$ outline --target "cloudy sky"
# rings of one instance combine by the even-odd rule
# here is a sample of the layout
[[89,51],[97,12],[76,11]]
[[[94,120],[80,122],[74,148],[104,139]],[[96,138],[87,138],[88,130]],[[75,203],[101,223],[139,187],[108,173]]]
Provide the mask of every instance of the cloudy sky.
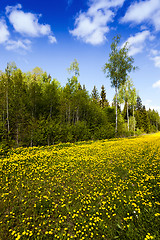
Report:
[[26,72],[31,70],[36,66],[40,67],[54,78],[57,78],[63,87],[69,77],[67,69],[75,58],[79,61],[80,73],[79,81],[82,85],[85,84],[88,91],[91,92],[94,86],[100,91],[102,84],[105,86],[108,100],[111,102],[115,91],[110,86],[110,80],[106,78],[102,70],[103,66],[107,62],[113,37],[120,33],[121,37],[121,47],[127,41],[130,48],[129,54],[133,56],[135,61],[134,63],[139,69],[130,75],[146,109],[153,108],[160,112],[160,0],[76,0],[47,0],[43,1],[19,0],[0,0],[0,70],[4,71],[8,62],[14,61],[19,68]]

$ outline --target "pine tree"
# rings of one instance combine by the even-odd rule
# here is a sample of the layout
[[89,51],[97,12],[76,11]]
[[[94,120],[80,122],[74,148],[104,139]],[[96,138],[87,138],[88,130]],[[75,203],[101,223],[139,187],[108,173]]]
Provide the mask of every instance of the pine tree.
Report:
[[100,106],[103,108],[107,106],[109,106],[109,104],[106,98],[106,94],[105,90],[104,85],[102,85],[101,90],[101,95],[100,93],[101,98],[100,102]]
[[142,110],[143,106],[142,105],[142,101],[140,97],[138,95],[137,98],[136,110]]
[[99,100],[99,94],[97,89],[95,85],[94,87],[91,94],[93,101],[98,102]]

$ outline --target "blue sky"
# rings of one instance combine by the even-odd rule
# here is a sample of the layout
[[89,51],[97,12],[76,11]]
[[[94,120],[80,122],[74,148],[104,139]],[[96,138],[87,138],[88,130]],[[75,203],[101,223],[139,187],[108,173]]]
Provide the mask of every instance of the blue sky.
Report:
[[75,59],[79,62],[80,74],[79,80],[82,85],[85,84],[88,91],[91,92],[95,84],[100,93],[102,83],[105,87],[108,100],[111,102],[114,94],[114,89],[110,87],[110,80],[106,78],[102,70],[103,66],[107,62],[113,37],[120,33],[121,37],[121,47],[127,40],[130,47],[129,53],[135,60],[134,64],[140,69],[130,75],[146,109],[151,108],[160,111],[160,13],[160,0],[145,0],[141,1],[127,0],[51,0],[40,1],[22,0],[17,1],[11,0],[0,0],[0,70],[4,71],[8,62],[14,61],[21,70],[25,72],[30,71],[36,66],[40,67],[54,78],[55,78],[64,86],[70,76],[66,70]]

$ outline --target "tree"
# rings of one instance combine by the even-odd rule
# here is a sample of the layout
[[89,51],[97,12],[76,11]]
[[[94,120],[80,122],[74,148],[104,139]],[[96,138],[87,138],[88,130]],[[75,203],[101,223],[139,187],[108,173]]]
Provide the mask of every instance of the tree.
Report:
[[107,63],[105,64],[104,69],[104,73],[108,72],[107,73],[107,77],[110,78],[111,82],[111,87],[114,87],[115,89],[116,101],[116,126],[115,131],[117,134],[117,96],[119,87],[125,83],[127,78],[128,73],[137,68],[133,66],[134,59],[132,58],[134,57],[128,56],[128,49],[127,44],[126,42],[120,50],[118,49],[118,45],[120,41],[120,37],[118,36],[117,36],[113,38],[113,41],[111,45],[111,52],[109,55],[109,59]]
[[148,112],[148,116],[150,121],[151,129],[152,132],[158,131],[160,127],[160,117],[158,113],[158,112],[153,109],[154,110],[149,109]]
[[56,79],[50,80],[52,79],[48,78],[48,82],[43,83],[43,115],[45,115],[46,118],[51,117],[49,118],[57,117],[57,116],[59,112],[59,102],[60,104],[59,90],[57,89],[60,89],[59,85],[60,85]]
[[13,72],[17,69],[16,64],[13,62],[9,63],[7,63],[7,66],[5,70],[6,80],[6,106],[7,120],[6,118],[7,122],[7,127],[8,139],[9,137],[10,127],[9,112],[9,92],[10,88],[9,90],[11,83],[10,85],[11,80],[11,76]]
[[69,74],[73,74],[71,78],[68,78],[68,81],[66,85],[63,90],[62,97],[62,103],[61,112],[65,113],[62,115],[66,117],[63,117],[63,120],[64,118],[66,123],[67,121],[69,125],[73,120],[74,122],[74,115],[76,115],[76,118],[78,121],[79,117],[79,106],[75,106],[75,104],[73,100],[79,88],[78,79],[79,75],[79,64],[76,59],[74,61],[67,70],[68,70]]
[[136,119],[136,127],[142,131],[142,132],[146,132],[149,133],[150,131],[151,126],[150,125],[150,121],[148,113],[145,108],[146,107],[142,105],[142,101],[140,97],[138,95],[137,100],[137,102],[135,115]]
[[130,102],[130,96],[132,84],[129,78],[128,78],[125,83],[125,84],[120,86],[119,93],[120,96],[121,94],[121,98],[126,102],[127,110],[127,116],[128,128],[128,132],[129,130],[129,109],[128,111]]
[[12,136],[12,138],[16,139],[16,143],[17,147],[19,146],[20,142],[23,137],[24,134],[23,134],[25,126],[25,122],[28,120],[27,117],[27,111],[26,107],[28,98],[27,97],[26,84],[23,80],[23,74],[21,70],[19,68],[12,73],[12,85],[9,87],[12,87],[10,97],[11,106],[10,113],[10,124],[11,128],[10,129]]
[[142,122],[144,131],[148,133],[150,132],[150,122],[149,118],[148,113],[145,108],[145,106],[143,106],[142,117]]
[[135,108],[137,101],[137,92],[135,87],[134,86],[131,92],[130,98],[131,104],[133,108],[133,126],[134,130],[133,128],[134,132],[134,136],[135,134],[135,127],[136,123],[135,118]]
[[101,90],[101,95],[100,93],[101,98],[100,102],[100,106],[103,108],[107,106],[109,106],[109,104],[106,98],[106,92],[104,86],[105,85],[102,85]]
[[79,78],[77,77],[80,76],[79,71],[79,64],[75,58],[74,60],[71,64],[69,68],[67,69],[70,74],[73,72],[75,77]]
[[136,104],[136,90],[137,89],[133,88],[133,84],[132,80],[128,77],[124,85],[121,85],[119,89],[118,98],[120,103],[126,102],[125,103],[127,115],[128,129],[129,132],[129,107],[132,106],[133,108],[133,118],[134,116],[134,107]]
[[138,96],[137,96],[136,109],[137,110],[142,110],[143,106],[142,105],[142,101],[140,97]]
[[94,102],[98,102],[99,100],[99,94],[97,89],[95,85],[94,87],[91,94],[92,98]]

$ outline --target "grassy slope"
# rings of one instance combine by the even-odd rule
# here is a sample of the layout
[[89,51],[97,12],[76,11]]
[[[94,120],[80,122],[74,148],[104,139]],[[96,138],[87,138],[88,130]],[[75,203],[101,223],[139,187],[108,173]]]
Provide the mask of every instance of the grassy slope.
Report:
[[0,160],[0,239],[4,240],[15,239],[91,239],[130,239],[134,240],[149,239],[160,239],[160,140],[160,134],[155,134],[129,139],[123,139],[107,141],[86,142],[75,144],[61,144],[51,147],[29,148],[22,148],[11,151],[8,157]]

